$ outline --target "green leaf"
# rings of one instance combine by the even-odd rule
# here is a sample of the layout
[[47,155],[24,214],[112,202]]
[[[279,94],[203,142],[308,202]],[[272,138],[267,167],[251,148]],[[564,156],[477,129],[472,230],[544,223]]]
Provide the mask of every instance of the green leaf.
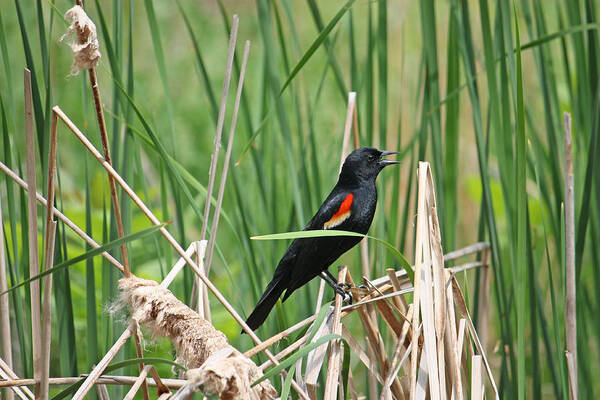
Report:
[[384,246],[399,260],[401,265],[406,271],[412,282],[414,282],[414,272],[410,264],[402,253],[395,248],[392,244],[378,238],[362,234],[356,232],[337,230],[309,230],[307,231],[298,231],[265,235],[251,237],[252,240],[278,240],[303,238],[326,237],[347,236],[368,238],[369,239],[374,240]]
[[0,295],[3,295],[12,291],[35,280],[39,279],[47,275],[64,269],[72,265],[86,260],[91,257],[93,257],[123,244],[148,236],[157,232],[158,230],[166,225],[165,223],[160,225],[156,225],[116,240],[110,242],[92,250],[84,253],[78,256],[60,263],[49,269],[16,285],[1,293]]

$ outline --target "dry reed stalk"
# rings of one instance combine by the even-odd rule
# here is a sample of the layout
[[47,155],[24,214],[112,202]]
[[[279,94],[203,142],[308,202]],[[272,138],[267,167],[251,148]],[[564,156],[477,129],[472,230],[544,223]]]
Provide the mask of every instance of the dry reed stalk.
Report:
[[[376,314],[367,310],[367,305],[364,305],[358,308],[358,314],[366,334],[367,343],[372,350],[372,354],[369,354],[369,358],[375,358],[379,365],[379,369],[382,376],[387,376],[390,367],[390,363],[387,356],[381,335],[376,322]],[[396,378],[392,385],[392,391],[397,398],[399,394],[402,389],[399,386],[399,382]]]
[[[131,376],[103,375],[97,379],[97,385],[118,385],[129,386],[134,385],[138,378],[139,377]],[[21,387],[32,386],[36,383],[35,379],[9,379],[5,380],[0,380],[0,388],[15,387]],[[74,377],[68,377],[50,378],[49,383],[53,386],[58,386],[71,385],[80,382],[86,375]],[[180,379],[163,379],[162,382],[167,389],[178,389],[185,385],[186,380]],[[160,385],[152,378],[147,378],[148,385],[152,387],[157,387]]]
[[145,365],[142,371],[124,398],[124,400],[132,400],[135,396],[139,389],[142,385],[142,383],[146,381],[147,376],[150,371],[152,367],[152,365]]
[[[89,78],[93,96],[95,108],[105,160],[108,164],[112,165],[109,145],[107,132],[96,74],[95,65],[100,57],[99,51],[94,61],[87,65],[89,74]],[[95,36],[95,26],[87,16],[82,9],[81,13],[73,17],[72,26],[76,26],[77,40],[82,46],[90,41],[90,34],[92,33],[91,26],[93,26],[93,36]],[[115,215],[115,219],[119,238],[123,238],[125,236],[115,183],[113,178],[109,174],[109,184],[112,204]],[[120,246],[125,276],[129,275],[130,271],[126,244],[125,243]],[[76,0],[77,6],[83,8],[83,4],[82,0]],[[83,29],[82,21],[85,21],[87,29]],[[69,11],[65,17],[69,15]]]
[[[25,69],[24,74],[25,120],[26,134],[27,174],[28,186],[34,190],[28,192],[28,229],[29,251],[29,272],[32,277],[39,274],[38,242],[37,233],[37,209],[35,193],[36,181],[35,141],[33,127],[33,112],[31,78],[30,70]],[[40,379],[42,372],[41,335],[40,285],[39,280],[35,280],[30,283],[31,307],[33,364],[34,378]],[[35,394],[39,394],[39,388],[36,386]]]
[[453,276],[451,280],[455,304],[466,319],[466,325],[473,341],[482,358],[490,383],[496,399],[499,399],[499,393],[485,352],[473,323],[461,290],[455,277]]
[[374,377],[379,383],[383,385],[384,381],[379,372],[375,363],[374,358],[369,357],[366,352],[360,345],[356,339],[352,335],[348,329],[342,324],[342,335],[344,339],[348,344],[350,348],[354,355],[358,356],[359,360],[370,370]]
[[[12,369],[1,357],[0,359],[0,377],[7,380],[12,380],[19,379],[15,372]],[[25,399],[29,398],[33,399],[34,395],[29,388],[25,388],[18,390],[13,390],[18,396]],[[32,385],[36,383],[36,379],[32,379],[33,382]]]
[[487,347],[488,335],[489,308],[490,288],[490,281],[491,277],[490,270],[491,267],[489,263],[490,255],[490,250],[488,249],[482,252],[481,261],[482,265],[479,285],[480,289],[479,294],[479,314],[477,317],[478,324],[477,329],[482,345],[485,349]]
[[437,213],[437,205],[433,180],[429,166],[427,168],[427,200],[429,220],[429,237],[430,255],[432,264],[434,311],[437,354],[437,363],[439,376],[440,398],[447,398],[445,354],[444,337],[446,322],[446,282],[444,268],[443,254],[441,240],[441,235]]
[[[49,384],[48,382],[50,375],[51,331],[51,315],[52,303],[51,299],[52,289],[52,274],[44,276],[43,308],[41,342],[41,359],[42,367],[40,381],[40,387],[39,398],[45,400],[49,398]],[[54,255],[55,238],[57,223],[53,218],[47,225],[47,238],[45,270],[52,268]]]
[[250,41],[246,41],[244,51],[235,101],[234,108],[225,159],[224,161],[217,201],[213,218],[211,234],[208,245],[205,268],[208,274],[210,270],[213,254],[216,238],[216,234],[219,222],[221,210],[227,178],[233,144],[235,136],[236,126],[241,97],[243,88],[246,69],[250,46]]
[[[352,134],[352,126],[355,115],[356,97],[356,92],[349,92],[348,97],[347,113],[346,116],[344,131],[342,146],[342,149],[339,172],[340,170],[340,173],[345,159],[349,153],[348,148],[351,132]],[[355,140],[355,148],[358,147]],[[357,127],[354,128],[357,129]]]
[[[462,383],[460,372],[460,360],[458,352],[458,340],[456,324],[456,317],[454,307],[453,291],[451,287],[447,286],[445,291],[447,308],[447,315],[446,322],[447,326],[445,330],[444,339],[444,344],[446,355],[449,361],[449,369],[447,378],[451,385],[450,389],[451,399],[458,400],[463,400]],[[444,282],[448,282],[451,278],[452,275],[450,271],[446,270],[444,272]]]
[[482,357],[479,355],[474,355],[472,358],[471,369],[472,367],[471,378],[471,400],[483,400],[484,396],[484,392],[482,372]]
[[[195,277],[195,282],[197,293],[197,310],[204,319],[211,321],[211,313],[208,295],[208,292],[202,283],[201,279],[199,277]],[[193,242],[195,249],[196,261],[202,271],[207,275],[206,265],[204,264],[204,260],[207,244],[207,240],[197,241]],[[183,265],[185,265],[185,260],[183,260]]]
[[[94,248],[102,247],[82,230],[59,210],[54,206],[53,211],[54,216],[60,220],[76,234],[89,244],[89,245]],[[28,184],[4,164],[0,161],[0,169],[26,191],[28,192],[29,190]],[[123,273],[124,268],[122,264],[108,253],[105,251],[100,254]],[[38,202],[45,206],[47,205],[47,201],[40,193],[36,192],[35,195]]]
[[575,251],[575,228],[574,205],[574,182],[573,171],[572,148],[571,115],[566,111],[564,114],[564,140],[565,162],[565,250],[566,297],[565,304],[566,338],[567,351],[571,354],[572,360],[573,368],[569,375],[572,398],[577,400],[578,396],[577,351],[577,347],[576,290]]
[[[106,162],[98,151],[77,127],[62,111],[57,105],[53,109],[65,124],[75,135],[97,160],[115,179],[125,192],[134,202],[154,225],[161,225],[159,220],[115,170],[111,165]],[[185,252],[181,246],[164,226],[158,230],[187,263],[208,288],[242,328],[251,338],[256,344],[260,344],[261,340],[258,337],[247,325],[243,319],[214,285],[203,273],[195,262]],[[309,398],[297,384],[293,379],[292,386],[304,400]],[[279,364],[274,358],[272,353],[265,349],[265,355],[273,361],[275,365]],[[285,372],[281,372],[285,376]]]
[[[335,340],[329,343],[328,365],[324,395],[325,400],[333,400],[337,397],[338,377],[340,373],[342,358],[342,344],[340,340]],[[332,333],[334,334],[341,335],[341,324],[340,315],[342,303],[342,296],[335,296],[335,304],[333,314],[333,322]],[[348,270],[346,266],[340,266],[338,272],[338,283],[345,283]]]
[[576,399],[576,392],[577,388],[575,386],[576,378],[575,380],[576,372],[576,367],[574,361],[573,355],[568,350],[565,351],[565,355],[567,363],[567,368],[569,379],[569,393],[570,399]]
[[[385,379],[381,393],[380,400],[388,399],[392,397],[391,387],[394,377],[398,375],[400,369],[404,361],[409,356],[411,346],[410,342],[405,348],[404,343],[410,327],[410,319],[407,319],[403,324],[399,335],[391,362],[391,367]],[[406,397],[402,387],[400,384],[400,399],[404,399]],[[399,362],[400,353],[404,348],[405,352],[401,360]],[[412,305],[408,307],[411,309]]]
[[99,400],[110,400],[109,394],[106,385],[102,384],[97,384],[96,386],[98,397]]
[[[169,272],[165,277],[160,284],[161,286],[166,288],[170,286],[170,285],[174,280],[178,273],[182,270],[186,263],[185,257],[180,257],[176,262]],[[193,242],[185,251],[184,254],[190,258],[196,251],[197,246],[197,242]],[[205,243],[207,242],[203,241]]]
[[[56,171],[57,135],[57,117],[53,112],[51,116],[50,139],[48,166],[47,193],[46,216],[45,255],[45,260],[43,272],[50,269],[53,265],[56,228],[57,224],[54,219],[53,214],[55,191],[55,184],[54,180]],[[52,278],[53,274],[49,274],[44,278],[43,291],[43,311],[41,347],[42,359],[42,368],[40,382],[40,399],[44,400],[48,399],[49,395],[50,359],[51,333],[51,302]]]
[[[386,269],[386,274],[390,281],[394,289],[394,291],[398,291],[402,290],[402,286],[398,278],[395,273],[395,270],[391,268]],[[404,296],[394,296],[393,300],[396,306],[400,310],[400,314],[405,316],[407,315],[408,305]]]
[[[417,202],[418,208],[416,235],[414,282],[413,308],[412,323],[412,343],[418,342],[418,330],[420,323],[421,284],[422,278],[423,248],[422,244],[423,240],[423,229],[420,228],[423,223],[422,213],[425,209],[425,198],[419,189]],[[411,351],[410,388],[410,400],[416,400],[418,375],[417,377],[418,354],[419,346],[413,346]],[[419,168],[418,173],[419,188],[424,187],[425,179],[425,175],[421,173]]]
[[[0,334],[2,338],[2,356],[5,360],[7,365],[12,368],[11,330],[10,319],[9,294],[0,295]],[[0,245],[0,292],[5,292],[8,288],[6,268],[6,258],[4,245]],[[0,243],[4,244],[4,233],[1,200],[0,198]],[[14,394],[12,390],[7,390],[4,394],[7,400],[14,400]]]
[[[288,346],[277,354],[274,354],[275,359],[280,360],[284,358],[298,349],[305,344],[308,339],[308,335],[305,335],[299,339],[295,342]],[[267,367],[268,368],[273,365],[272,360],[267,360],[262,364],[260,365],[260,369],[264,371]]]
[[[10,393],[11,398],[14,399],[14,394],[17,394],[18,397],[25,400],[33,399],[33,393],[29,398],[21,388],[17,387],[6,386],[7,388],[6,390],[7,398]],[[14,381],[10,377],[4,370],[0,365],[0,383],[6,382],[10,382]],[[35,380],[32,379],[32,384],[35,384]],[[29,390],[26,387],[25,389]]]
[[73,396],[72,400],[79,400],[83,399],[102,374],[105,369],[129,338],[134,332],[136,328],[132,322],[129,326],[117,340],[101,360],[93,369]]
[[214,149],[211,158],[211,162],[209,170],[209,182],[207,188],[206,200],[201,231],[201,240],[205,239],[210,211],[211,201],[217,167],[218,157],[221,144],[221,137],[224,124],[225,115],[232,68],[239,22],[238,16],[234,14],[231,28],[225,73],[220,106],[218,116],[216,134],[214,144]]

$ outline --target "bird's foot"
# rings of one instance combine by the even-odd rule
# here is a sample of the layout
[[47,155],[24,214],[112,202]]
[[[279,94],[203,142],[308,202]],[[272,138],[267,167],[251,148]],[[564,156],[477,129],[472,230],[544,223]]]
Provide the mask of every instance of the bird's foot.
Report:
[[345,289],[349,289],[353,286],[347,283],[340,283],[342,284],[337,284],[333,287],[334,291],[342,297],[342,301],[345,302],[349,302],[351,305],[353,301],[353,297],[351,292]]

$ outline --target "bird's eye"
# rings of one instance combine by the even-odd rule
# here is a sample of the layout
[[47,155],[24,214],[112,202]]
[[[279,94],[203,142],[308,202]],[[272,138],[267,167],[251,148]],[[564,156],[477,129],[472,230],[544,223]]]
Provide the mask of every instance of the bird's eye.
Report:
[[373,155],[369,155],[368,159],[371,163],[372,162],[375,160],[375,156]]

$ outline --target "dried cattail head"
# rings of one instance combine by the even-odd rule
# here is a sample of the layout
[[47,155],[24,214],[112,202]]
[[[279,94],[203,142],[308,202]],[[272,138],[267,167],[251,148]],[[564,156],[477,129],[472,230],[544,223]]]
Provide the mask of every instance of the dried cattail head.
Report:
[[142,279],[132,275],[119,281],[119,287],[121,291],[121,302],[129,307],[132,319],[149,329],[154,337],[160,336],[169,338],[174,345],[178,355],[176,361],[189,368],[187,375],[189,383],[185,391],[202,391],[206,394],[213,394],[224,400],[233,399],[258,400],[275,398],[276,392],[267,379],[252,388],[251,383],[262,376],[262,372],[253,361],[247,358],[228,343],[225,335],[216,329],[206,320],[175,297],[171,292],[154,281]]
[[73,63],[71,69],[71,75],[77,75],[81,70],[92,68],[96,66],[101,56],[99,50],[99,44],[95,25],[85,12],[82,7],[76,5],[67,11],[65,15],[65,19],[71,19],[71,24],[66,33],[61,37],[60,42],[69,37],[73,38],[68,44],[75,54]]

